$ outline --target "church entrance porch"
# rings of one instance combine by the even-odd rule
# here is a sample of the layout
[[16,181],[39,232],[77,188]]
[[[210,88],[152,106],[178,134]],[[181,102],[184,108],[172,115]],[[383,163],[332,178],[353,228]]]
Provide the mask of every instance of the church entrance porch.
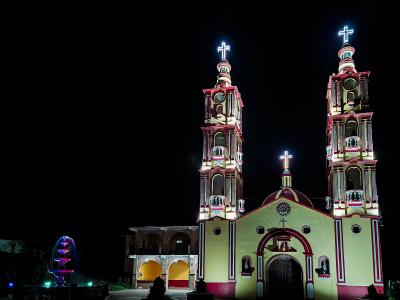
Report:
[[281,299],[304,300],[303,283],[303,272],[299,263],[292,257],[288,255],[278,255],[270,259],[270,260],[266,265],[266,299],[270,300]]
[[168,278],[168,288],[188,288],[189,286],[189,275],[190,267],[188,263],[182,260],[179,260],[172,262],[170,266],[169,265]]

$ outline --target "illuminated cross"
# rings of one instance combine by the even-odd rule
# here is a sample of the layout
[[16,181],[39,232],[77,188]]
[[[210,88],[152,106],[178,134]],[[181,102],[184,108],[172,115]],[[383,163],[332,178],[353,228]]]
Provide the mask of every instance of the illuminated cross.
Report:
[[282,227],[285,227],[285,222],[287,222],[284,218],[283,216],[280,221],[281,223],[282,221]]
[[352,35],[354,33],[353,29],[351,29],[349,30],[347,26],[344,26],[343,30],[338,32],[338,36],[343,36],[343,44],[348,43],[349,39],[349,35]]
[[221,46],[217,48],[218,53],[222,51],[221,60],[225,60],[226,58],[226,51],[230,51],[230,47],[229,45],[225,45],[225,42],[222,42]]
[[284,155],[281,155],[280,158],[282,160],[284,160],[284,169],[289,169],[289,159],[290,159],[294,156],[290,155],[289,155],[288,151],[284,151]]

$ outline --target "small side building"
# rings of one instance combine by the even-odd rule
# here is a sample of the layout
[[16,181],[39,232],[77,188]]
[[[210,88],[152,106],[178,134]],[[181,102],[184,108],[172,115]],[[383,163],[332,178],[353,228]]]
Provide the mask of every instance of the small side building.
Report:
[[156,277],[159,276],[165,280],[167,288],[193,288],[196,280],[198,256],[198,226],[169,226],[165,227],[148,226],[144,227],[133,227],[129,228],[129,234],[126,235],[125,264],[124,268],[126,273],[132,273],[132,288],[149,288]]

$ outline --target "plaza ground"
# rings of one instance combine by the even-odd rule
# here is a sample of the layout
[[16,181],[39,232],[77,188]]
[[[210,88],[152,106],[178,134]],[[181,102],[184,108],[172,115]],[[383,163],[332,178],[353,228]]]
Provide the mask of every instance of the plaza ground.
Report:
[[[114,291],[110,292],[111,299],[114,300],[137,300],[146,298],[150,290],[146,289],[128,289],[126,290],[118,291]],[[191,289],[170,289],[165,293],[169,296],[174,299],[179,300],[186,300],[186,293],[187,293],[193,290]]]

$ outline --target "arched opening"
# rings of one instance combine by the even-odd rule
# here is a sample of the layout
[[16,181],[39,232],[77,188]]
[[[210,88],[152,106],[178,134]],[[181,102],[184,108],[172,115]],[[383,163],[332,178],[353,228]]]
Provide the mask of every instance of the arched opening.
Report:
[[212,195],[224,195],[224,178],[222,174],[215,174],[212,179]]
[[179,260],[172,263],[169,268],[168,277],[168,287],[171,288],[188,288],[189,286],[189,273],[190,275],[189,269],[190,271],[189,265],[186,261]]
[[270,259],[270,260],[266,265],[266,295],[268,300],[275,299],[283,299],[302,300],[304,299],[303,284],[303,272],[299,263],[292,257],[288,255],[278,255]]
[[190,241],[190,236],[185,233],[181,232],[172,236],[169,241],[169,246],[170,254],[181,255],[183,255],[190,254],[190,246],[191,248]]
[[327,256],[320,256],[318,260],[318,267],[316,270],[316,272],[320,275],[326,275],[330,274],[330,271],[329,260]]
[[217,132],[216,134],[215,132],[214,139],[214,146],[221,146],[225,147],[225,137],[223,132]]
[[357,167],[351,167],[346,170],[346,190],[362,190],[361,170]]
[[358,124],[356,120],[350,119],[352,120],[347,121],[346,125],[345,126],[345,137],[359,136],[358,135]]
[[244,275],[251,275],[253,273],[254,269],[254,267],[252,267],[252,261],[250,256],[247,255],[242,257],[242,269],[241,274]]
[[[284,298],[279,297],[276,299],[302,299],[303,290],[303,286],[307,287],[305,290],[308,298],[313,299],[314,297],[313,268],[313,252],[311,246],[306,238],[299,232],[293,229],[287,228],[276,228],[269,231],[264,236],[259,243],[257,249],[257,262],[256,266],[257,274],[257,278],[262,280],[257,281],[257,296],[261,298],[265,296],[268,277],[268,269],[274,259],[284,256],[294,259],[294,257],[284,254],[278,255],[270,259],[268,263],[264,269],[264,255],[265,249],[269,241],[277,236],[281,236],[289,233],[291,237],[297,239],[302,244],[304,251],[305,265],[305,271],[301,270],[301,279],[302,285],[300,294],[300,288],[295,285],[294,292],[298,292],[300,296],[291,298],[291,297]],[[279,282],[272,280],[272,284],[276,283],[279,289]],[[272,266],[271,273],[278,268]],[[296,275],[293,280],[298,280],[298,276]],[[306,280],[304,285],[303,283],[303,275]],[[270,294],[270,299],[274,299],[273,295]],[[277,276],[275,273],[275,275],[271,274],[271,276]],[[296,269],[296,266],[292,267]]]
[[141,254],[151,254],[155,255],[156,254],[160,254],[161,246],[161,237],[157,234],[153,233],[149,233],[144,237],[146,238],[142,241],[142,245],[141,248],[139,252]]
[[162,268],[160,264],[157,262],[153,260],[148,260],[141,264],[138,271],[137,278],[138,283],[150,283],[154,281],[157,277],[161,276],[162,272]]

